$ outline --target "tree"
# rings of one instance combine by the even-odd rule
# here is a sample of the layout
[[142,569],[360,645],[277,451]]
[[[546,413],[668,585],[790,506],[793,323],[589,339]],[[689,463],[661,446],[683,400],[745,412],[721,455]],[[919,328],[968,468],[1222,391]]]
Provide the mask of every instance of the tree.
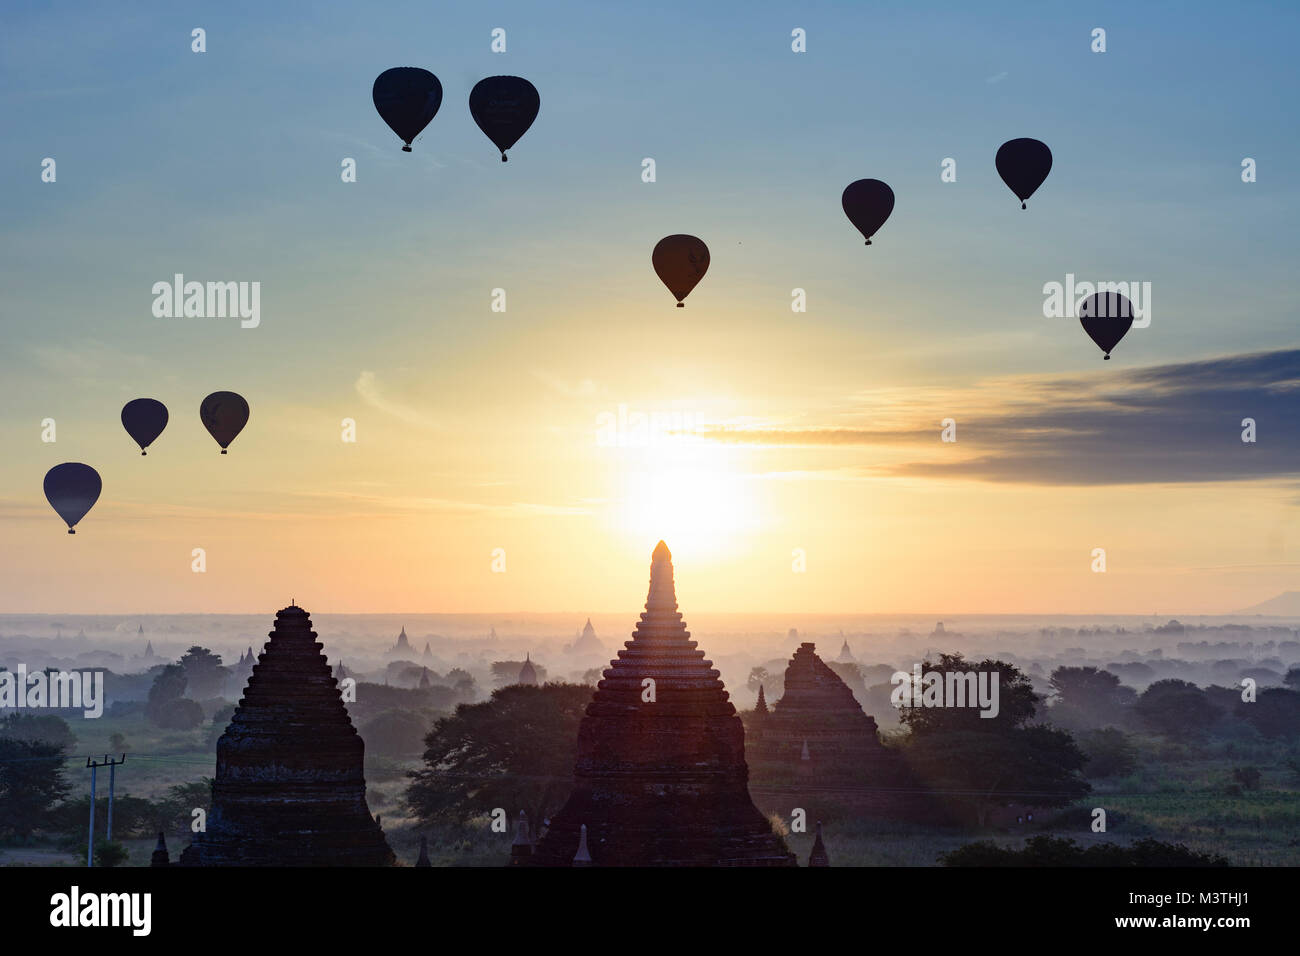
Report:
[[1043,807],[1063,806],[1090,791],[1090,785],[1078,774],[1087,760],[1068,733],[1047,727],[1034,726],[987,733],[964,730],[911,736],[905,752],[907,762],[919,782],[946,803],[958,807],[974,824],[983,827],[991,810],[1000,805],[1013,802]]
[[769,673],[765,667],[757,666],[752,668],[747,681],[747,688],[757,694],[758,687],[766,685],[770,678]]
[[402,710],[390,710],[377,716],[362,727],[360,733],[366,745],[367,751],[390,756],[399,756],[421,752],[424,735],[428,732],[429,719],[420,713]]
[[1173,737],[1198,737],[1203,735],[1222,713],[1196,685],[1179,679],[1164,679],[1151,684],[1138,699],[1134,710],[1155,731]]
[[1252,725],[1265,737],[1274,738],[1295,737],[1300,736],[1300,692],[1279,688],[1269,688],[1261,691],[1254,703],[1240,703],[1236,711],[1241,717]]
[[1079,743],[1088,759],[1083,771],[1090,777],[1104,777],[1123,776],[1133,772],[1137,765],[1137,752],[1126,735],[1115,727],[1086,731],[1079,738]]
[[201,646],[193,646],[180,658],[179,665],[183,668],[191,694],[196,700],[222,696],[231,673],[230,669],[222,666],[220,656]]
[[928,676],[935,673],[946,686],[949,673],[955,676],[970,674],[987,675],[990,682],[996,679],[998,684],[998,712],[996,717],[982,717],[980,709],[974,706],[923,706],[915,700],[899,709],[899,720],[917,737],[966,731],[981,733],[1003,732],[1020,727],[1035,714],[1038,698],[1033,689],[1030,679],[1014,665],[989,658],[979,662],[968,662],[959,654],[941,654],[938,663],[927,661],[922,665],[923,679],[928,683]]
[[486,702],[459,705],[453,715],[439,719],[425,738],[424,769],[407,773],[412,781],[405,794],[405,805],[424,823],[443,820],[462,822],[502,806],[513,817],[519,808],[525,810],[535,833],[541,822],[558,809],[570,790],[575,759],[578,727],[593,690],[585,684],[551,683],[540,686],[514,684],[495,690]]
[[97,844],[94,853],[95,866],[107,868],[115,867],[125,862],[129,855],[125,847],[120,843],[115,841],[111,842],[101,841]]
[[46,826],[52,807],[67,796],[69,787],[62,773],[66,750],[61,745],[0,736],[0,837],[13,838],[27,835]]
[[75,747],[77,739],[67,722],[62,718],[53,714],[24,714],[18,713],[0,719],[0,736],[16,739],[49,744],[67,749]]
[[1119,677],[1109,671],[1091,667],[1060,667],[1052,672],[1049,682],[1056,700],[1052,710],[1053,723],[1067,723],[1074,726],[1103,726],[1116,720],[1125,706],[1131,704],[1137,696],[1132,689],[1122,686]]
[[178,664],[165,665],[154,679],[149,691],[145,711],[146,716],[152,723],[157,723],[157,715],[163,707],[171,702],[181,698],[184,694],[188,681],[183,667]]
[[1283,684],[1287,687],[1293,690],[1300,691],[1300,666],[1289,668],[1283,679]]

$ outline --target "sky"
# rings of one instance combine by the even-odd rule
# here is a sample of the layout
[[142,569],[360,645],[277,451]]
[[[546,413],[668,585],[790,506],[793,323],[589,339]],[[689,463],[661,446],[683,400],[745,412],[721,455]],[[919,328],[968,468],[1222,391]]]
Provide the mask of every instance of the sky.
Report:
[[[0,19],[1,196],[0,609],[10,613],[264,613],[295,599],[315,612],[635,611],[644,599],[650,552],[661,537],[672,547],[684,612],[1228,613],[1300,586],[1300,344],[1291,290],[1297,246],[1295,7],[1198,4],[891,4],[694,4],[350,4],[6,4]],[[1107,362],[1073,319],[1044,317],[1045,283],[1077,280],[1151,282],[1150,326],[1131,330]],[[504,163],[468,114],[469,88],[491,74],[524,75],[540,90],[541,113]],[[423,66],[442,80],[443,107],[407,154],[373,109],[370,85],[389,66]],[[155,317],[152,286],[180,272],[187,280],[260,282],[260,320]],[[103,477],[103,496],[71,537],[41,494],[44,472],[64,460],[91,463]],[[712,251],[708,274],[679,310],[649,264],[655,242],[674,232],[700,236]],[[1024,211],[993,168],[998,145],[1021,136],[1048,143],[1054,168]],[[842,188],[861,177],[890,183],[897,206],[868,249],[839,208]],[[224,457],[198,420],[202,397],[222,389],[246,396],[252,418]],[[119,424],[120,406],[139,396],[164,401],[172,420],[144,458]],[[1240,441],[1245,417],[1256,419],[1257,442]],[[792,289],[805,290],[807,312],[792,312]],[[505,29],[506,52],[491,52],[493,29]],[[191,51],[193,28],[206,31],[206,52]],[[941,442],[942,420],[956,422],[956,442]],[[940,181],[944,159],[956,160],[956,181]]]

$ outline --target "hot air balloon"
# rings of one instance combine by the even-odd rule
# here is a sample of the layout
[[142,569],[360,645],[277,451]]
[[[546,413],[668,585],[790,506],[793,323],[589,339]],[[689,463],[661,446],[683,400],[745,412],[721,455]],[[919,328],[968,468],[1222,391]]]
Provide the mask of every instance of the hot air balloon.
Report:
[[1043,142],[1029,138],[1020,138],[1006,142],[998,149],[995,159],[997,171],[1005,183],[1022,202],[1022,209],[1026,208],[1025,202],[1045,180],[1052,167],[1052,155],[1050,149]]
[[128,433],[142,449],[141,454],[146,455],[145,449],[162,433],[168,421],[168,412],[164,404],[154,399],[140,397],[129,402],[121,409],[121,421]]
[[892,189],[882,181],[871,179],[864,179],[853,182],[842,193],[842,206],[849,219],[864,237],[866,245],[871,245],[871,237],[884,223],[889,217],[894,207],[895,199]]
[[424,69],[412,67],[397,67],[386,70],[377,77],[372,88],[372,97],[375,107],[384,121],[404,142],[403,151],[411,152],[411,142],[428,124],[440,109],[443,93],[441,83],[435,75]]
[[1117,292],[1096,293],[1083,301],[1078,308],[1081,325],[1090,338],[1103,350],[1105,359],[1110,360],[1110,353],[1130,329],[1133,322],[1132,306],[1128,298]]
[[244,398],[236,393],[225,391],[209,394],[201,403],[200,416],[205,427],[221,447],[221,454],[227,454],[227,448],[248,422],[250,412],[248,404]]
[[95,469],[83,463],[68,462],[57,465],[48,471],[44,479],[44,493],[50,504],[68,526],[68,534],[75,534],[74,526],[86,515],[99,498],[102,488],[101,477]]
[[531,126],[539,112],[540,98],[538,91],[528,80],[513,76],[492,76],[479,81],[472,89],[469,99],[470,111],[475,122],[500,151],[502,163],[507,161],[506,150],[512,147]]
[[683,300],[704,276],[709,266],[710,258],[708,247],[702,240],[690,235],[678,234],[665,237],[656,244],[652,254],[652,263],[656,274],[677,300],[677,308],[684,308]]

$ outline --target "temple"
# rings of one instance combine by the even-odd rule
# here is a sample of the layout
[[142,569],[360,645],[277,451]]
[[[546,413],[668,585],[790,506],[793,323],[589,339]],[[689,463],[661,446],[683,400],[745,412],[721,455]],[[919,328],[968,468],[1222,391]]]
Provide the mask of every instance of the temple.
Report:
[[748,791],[743,728],[722,681],[686,629],[676,601],[671,554],[662,540],[653,551],[648,598],[637,628],[605,672],[580,724],[572,794],[533,849],[530,864],[554,866],[586,865],[605,866],[794,866],[794,858],[752,801]]
[[539,682],[536,669],[532,663],[529,654],[520,669],[516,683],[524,685],[537,686]]
[[217,743],[217,761],[206,831],[194,836],[192,862],[204,866],[392,866],[395,858],[366,802],[363,766],[364,745],[353,726],[307,611],[292,605],[280,611],[230,724]]
[[410,644],[403,625],[395,644],[388,652],[389,656],[394,656],[401,657],[414,654],[414,650]]
[[848,686],[815,652],[815,644],[806,642],[799,645],[785,672],[784,693],[767,714],[751,726],[750,751],[756,768],[761,767],[764,772],[808,774],[813,773],[826,778],[849,778],[876,765],[890,764],[889,754],[878,739],[876,720],[865,713]]
[[607,653],[605,648],[597,638],[590,618],[588,618],[580,634],[573,643],[564,647],[564,653],[583,656],[603,655]]

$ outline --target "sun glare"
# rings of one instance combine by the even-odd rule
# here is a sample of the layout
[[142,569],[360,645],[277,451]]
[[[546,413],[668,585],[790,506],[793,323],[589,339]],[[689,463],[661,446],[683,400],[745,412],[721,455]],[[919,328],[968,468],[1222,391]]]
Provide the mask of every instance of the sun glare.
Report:
[[697,556],[730,552],[740,546],[739,540],[751,530],[756,520],[750,479],[714,450],[694,448],[692,453],[665,458],[658,455],[652,462],[629,468],[623,492],[617,504],[617,519],[620,530],[640,542],[664,539],[674,549]]

